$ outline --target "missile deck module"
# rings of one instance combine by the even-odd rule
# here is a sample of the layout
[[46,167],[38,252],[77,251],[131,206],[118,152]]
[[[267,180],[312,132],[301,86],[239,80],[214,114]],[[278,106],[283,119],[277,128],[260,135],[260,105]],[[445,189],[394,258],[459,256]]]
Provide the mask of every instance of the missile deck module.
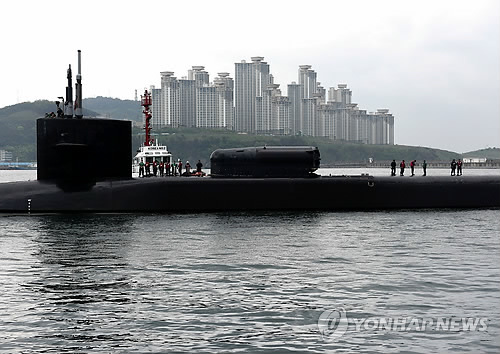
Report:
[[220,149],[216,150],[212,153],[210,158],[211,168],[211,175],[214,177],[305,177],[313,176],[313,172],[319,168],[320,164],[320,153],[318,147],[300,146],[266,146],[262,147],[252,147],[233,149]]

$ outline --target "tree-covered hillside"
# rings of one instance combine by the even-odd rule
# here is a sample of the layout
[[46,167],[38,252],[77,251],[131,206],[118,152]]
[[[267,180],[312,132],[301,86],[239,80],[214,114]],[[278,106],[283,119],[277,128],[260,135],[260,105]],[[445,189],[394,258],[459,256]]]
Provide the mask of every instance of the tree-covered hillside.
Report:
[[139,101],[126,100],[99,96],[94,98],[85,98],[82,103],[85,108],[99,113],[99,114],[109,118],[133,120],[134,121],[142,121],[142,108]]
[[490,148],[473,151],[468,152],[463,154],[464,157],[479,158],[496,159],[500,159],[500,148],[492,147],[494,148]]
[[[176,158],[193,161],[200,159],[207,166],[211,152],[219,148],[227,148],[270,145],[305,145],[316,146],[320,149],[323,166],[339,163],[364,163],[371,157],[376,161],[386,161],[394,159],[440,161],[446,161],[460,156],[456,153],[447,151],[429,148],[398,145],[393,146],[385,145],[370,145],[342,142],[336,142],[323,138],[300,136],[260,136],[248,134],[240,134],[225,130],[212,130],[196,128],[187,128],[169,129],[165,128],[154,132],[161,143],[166,145]],[[45,115],[45,113],[55,111],[55,106],[54,102],[44,100],[35,102],[18,104],[0,109],[0,149],[11,151],[14,157],[22,161],[34,161],[36,157],[36,119]],[[140,118],[141,107],[139,102],[99,97],[92,99],[84,99],[84,116],[103,116],[133,120],[137,111]],[[143,139],[142,131],[134,127],[132,139],[133,145],[133,154],[140,145]]]
[[[0,149],[11,151],[14,158],[19,158],[20,161],[34,161],[36,158],[36,119],[45,116],[45,113],[56,112],[56,106],[53,101],[43,100],[32,102],[27,102],[9,106],[0,109]],[[89,116],[97,116],[96,112],[84,109],[84,115]]]

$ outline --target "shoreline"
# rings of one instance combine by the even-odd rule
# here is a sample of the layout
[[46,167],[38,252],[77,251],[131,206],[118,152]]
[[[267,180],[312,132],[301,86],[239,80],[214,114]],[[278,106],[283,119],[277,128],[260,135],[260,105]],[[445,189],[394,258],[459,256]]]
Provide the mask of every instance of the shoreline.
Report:
[[[386,163],[374,163],[370,164],[356,163],[334,164],[321,165],[320,169],[321,168],[378,168],[390,168],[390,162]],[[462,169],[500,169],[500,163],[478,163],[476,164],[464,164]],[[450,169],[450,162],[427,162],[427,168],[440,169]],[[421,164],[418,163],[414,166],[417,168],[422,168]],[[399,169],[399,163],[398,161],[396,169]],[[409,163],[407,163],[407,169],[409,169]]]

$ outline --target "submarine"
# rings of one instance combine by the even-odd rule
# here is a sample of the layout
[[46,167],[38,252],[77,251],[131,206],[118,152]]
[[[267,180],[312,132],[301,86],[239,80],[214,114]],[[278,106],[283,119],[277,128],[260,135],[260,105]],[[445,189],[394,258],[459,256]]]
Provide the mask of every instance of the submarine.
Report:
[[[58,106],[58,113],[37,120],[37,181],[0,183],[0,213],[28,214],[39,213],[55,213],[212,212],[268,210],[294,210],[298,211],[319,210],[341,211],[346,210],[375,210],[453,208],[500,208],[500,176],[429,176],[422,178],[376,177],[368,175],[346,176],[320,176],[315,173],[320,166],[320,150],[315,146],[265,146],[215,150],[210,156],[211,166],[210,176],[202,177],[185,176],[156,178],[133,178],[131,166],[132,156],[132,129],[130,121],[82,117],[81,51],[78,51],[78,70],[76,86],[76,98],[73,105],[71,65],[67,72],[68,83],[63,109]],[[148,104],[143,104],[147,130],[151,115]],[[103,162],[101,157],[104,151],[110,158]]]

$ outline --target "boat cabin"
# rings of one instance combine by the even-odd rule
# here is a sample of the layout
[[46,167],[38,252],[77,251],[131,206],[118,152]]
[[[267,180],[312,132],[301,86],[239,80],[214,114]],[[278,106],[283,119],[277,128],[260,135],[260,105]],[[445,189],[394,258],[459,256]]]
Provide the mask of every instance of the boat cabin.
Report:
[[161,146],[156,143],[156,145],[148,146],[141,146],[133,160],[133,172],[138,173],[139,165],[141,161],[145,164],[147,163],[152,164],[156,160],[158,164],[162,162],[165,164],[172,162],[172,154],[168,150],[166,146]]

